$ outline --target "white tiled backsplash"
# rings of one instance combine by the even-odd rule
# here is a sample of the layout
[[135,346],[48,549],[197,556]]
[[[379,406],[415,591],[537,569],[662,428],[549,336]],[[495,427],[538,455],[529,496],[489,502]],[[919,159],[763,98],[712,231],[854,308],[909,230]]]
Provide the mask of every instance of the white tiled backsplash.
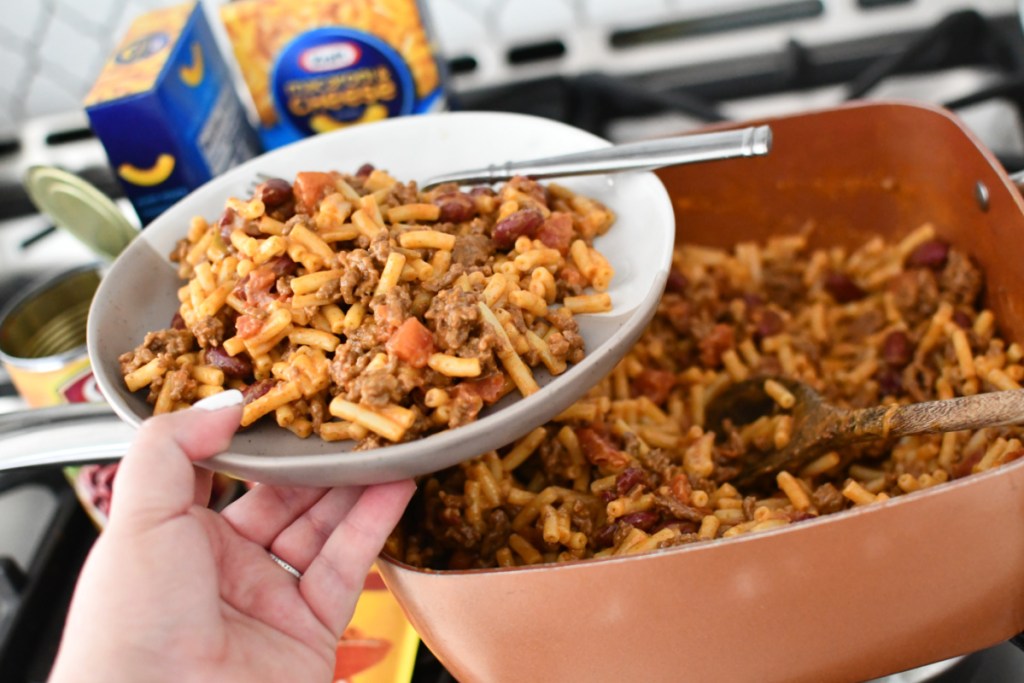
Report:
[[[468,58],[476,67],[456,76],[455,89],[467,89],[557,73],[569,74],[592,70],[627,74],[684,64],[703,63],[781,48],[793,37],[809,45],[903,29],[917,29],[955,9],[970,7],[989,13],[1013,13],[1016,0],[907,0],[869,9],[863,6],[875,4],[856,0],[420,0],[431,19],[441,52],[447,59]],[[0,0],[0,138],[11,136],[28,119],[49,114],[80,110],[83,97],[130,21],[143,12],[182,2],[178,0]],[[617,50],[610,45],[615,32],[645,26],[728,16],[749,11],[791,16],[791,20],[755,27]],[[516,63],[508,57],[516,48],[548,44],[561,51],[557,58]],[[224,0],[204,0],[204,6],[217,28],[216,12]]]

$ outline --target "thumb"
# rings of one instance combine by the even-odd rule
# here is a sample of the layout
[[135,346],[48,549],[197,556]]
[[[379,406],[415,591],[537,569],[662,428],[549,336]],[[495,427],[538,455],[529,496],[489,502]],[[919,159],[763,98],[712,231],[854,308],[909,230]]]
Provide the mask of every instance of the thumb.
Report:
[[242,394],[236,390],[228,390],[199,401],[191,409],[157,416],[146,420],[137,432],[130,448],[118,467],[111,504],[110,521],[112,525],[134,525],[149,528],[188,511],[194,502],[196,479],[193,462],[210,457],[226,449],[239,425],[241,416]]

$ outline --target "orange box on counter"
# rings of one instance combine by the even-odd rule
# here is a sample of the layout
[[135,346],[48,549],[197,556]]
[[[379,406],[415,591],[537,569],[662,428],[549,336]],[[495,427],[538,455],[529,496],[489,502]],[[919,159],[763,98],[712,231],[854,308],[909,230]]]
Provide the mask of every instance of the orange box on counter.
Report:
[[259,142],[242,105],[199,3],[191,3],[142,14],[131,26],[84,101],[92,128],[104,145],[110,163],[144,225],[191,190],[259,152]]
[[407,619],[397,601],[384,584],[376,566],[372,566],[367,576],[352,619],[337,646],[334,683],[399,683],[411,680],[420,638]]
[[391,117],[435,111],[446,107],[444,75],[429,35],[422,9],[416,0],[305,0],[302,4],[285,0],[241,0],[222,5],[221,16],[260,119],[259,135],[265,148],[270,149],[313,134]]

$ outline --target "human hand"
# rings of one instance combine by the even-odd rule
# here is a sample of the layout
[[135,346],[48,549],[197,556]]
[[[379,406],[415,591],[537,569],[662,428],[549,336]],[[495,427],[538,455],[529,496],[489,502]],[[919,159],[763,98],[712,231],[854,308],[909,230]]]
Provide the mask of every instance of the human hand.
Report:
[[[350,619],[369,568],[414,491],[411,480],[382,485],[323,489],[257,485],[218,514],[208,508],[213,473],[192,464],[226,449],[240,421],[241,394],[225,391],[218,400],[230,404],[217,410],[192,409],[147,419],[119,467],[109,520],[83,567],[74,595],[51,681],[247,681],[331,681],[338,640]],[[303,573],[299,580],[269,557],[270,551]]]

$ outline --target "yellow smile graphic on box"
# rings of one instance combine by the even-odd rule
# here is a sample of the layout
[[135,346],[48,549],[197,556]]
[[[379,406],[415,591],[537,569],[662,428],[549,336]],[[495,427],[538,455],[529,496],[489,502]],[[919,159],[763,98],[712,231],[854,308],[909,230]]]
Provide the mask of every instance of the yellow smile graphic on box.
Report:
[[384,105],[378,104],[374,104],[367,107],[360,117],[350,122],[344,122],[336,120],[328,114],[322,113],[315,114],[310,120],[310,125],[312,129],[318,133],[326,132],[346,127],[357,124],[380,120],[387,118],[388,110]]
[[175,167],[175,157],[170,154],[160,154],[154,164],[148,168],[141,168],[129,163],[123,163],[118,166],[118,174],[124,180],[135,185],[148,187],[158,185],[169,178]]
[[202,50],[198,42],[193,42],[191,46],[191,51],[192,61],[191,65],[179,67],[179,77],[185,84],[191,87],[196,87],[201,83],[204,75],[204,63]]

